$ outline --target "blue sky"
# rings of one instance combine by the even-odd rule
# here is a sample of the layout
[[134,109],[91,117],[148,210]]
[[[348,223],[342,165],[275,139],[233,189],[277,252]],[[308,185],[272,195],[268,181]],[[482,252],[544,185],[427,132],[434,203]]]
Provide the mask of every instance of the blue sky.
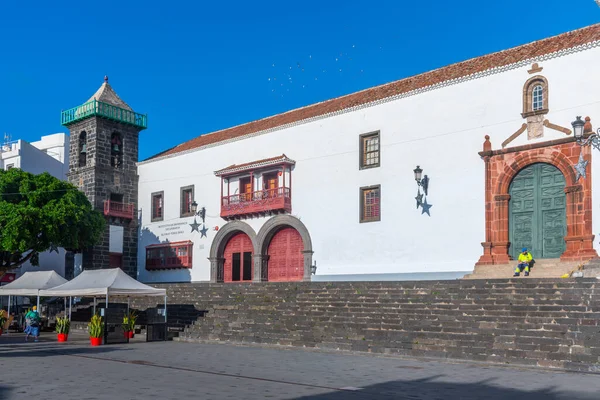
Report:
[[305,0],[301,2],[267,1],[155,1],[151,0],[31,2],[7,0],[0,4],[0,132],[9,132],[13,139],[38,140],[41,135],[68,131],[59,124],[60,110],[77,106],[89,98],[102,83],[105,74],[119,95],[138,112],[149,114],[149,129],[142,133],[140,141],[140,160],[199,135],[232,126],[430,70],[438,67],[590,25],[600,20],[600,9],[593,0],[508,0],[498,1],[464,0],[327,1]]

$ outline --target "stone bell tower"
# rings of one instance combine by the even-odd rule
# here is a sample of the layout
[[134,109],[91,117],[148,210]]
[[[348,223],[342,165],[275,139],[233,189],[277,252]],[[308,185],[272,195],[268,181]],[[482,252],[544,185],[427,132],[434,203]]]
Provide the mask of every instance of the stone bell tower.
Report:
[[116,94],[105,77],[104,82],[95,94],[83,105],[61,112],[61,123],[70,130],[70,151],[68,180],[86,194],[93,207],[103,213],[106,219],[106,228],[100,243],[92,248],[84,250],[80,260],[82,269],[100,269],[120,267],[132,277],[137,277],[137,237],[138,215],[137,210],[138,188],[137,162],[138,158],[138,140],[140,131],[147,128],[147,116],[137,113]]

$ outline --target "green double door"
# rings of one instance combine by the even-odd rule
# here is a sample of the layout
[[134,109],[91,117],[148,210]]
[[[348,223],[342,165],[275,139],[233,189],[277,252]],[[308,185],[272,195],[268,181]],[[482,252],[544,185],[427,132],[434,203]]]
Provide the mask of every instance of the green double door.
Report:
[[514,179],[510,186],[509,227],[510,254],[516,259],[524,246],[531,252],[534,258],[559,258],[565,250],[566,245],[564,239],[566,235],[566,208],[565,179],[562,173],[554,166],[540,163],[531,165],[520,171]]

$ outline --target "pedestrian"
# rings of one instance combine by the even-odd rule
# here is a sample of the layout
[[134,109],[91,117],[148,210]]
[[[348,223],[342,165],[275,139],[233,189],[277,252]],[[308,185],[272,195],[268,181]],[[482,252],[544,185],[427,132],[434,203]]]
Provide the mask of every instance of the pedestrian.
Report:
[[521,253],[518,258],[518,264],[515,271],[514,276],[515,277],[516,277],[520,276],[520,272],[525,271],[525,276],[529,276],[530,266],[533,259],[533,258],[530,252],[528,252],[527,248],[523,248]]
[[39,338],[39,332],[41,321],[41,319],[37,311],[37,306],[33,306],[32,310],[28,311],[25,316],[25,320],[26,324],[25,332],[26,336],[25,341],[28,341],[30,335],[34,337],[34,341],[37,342]]

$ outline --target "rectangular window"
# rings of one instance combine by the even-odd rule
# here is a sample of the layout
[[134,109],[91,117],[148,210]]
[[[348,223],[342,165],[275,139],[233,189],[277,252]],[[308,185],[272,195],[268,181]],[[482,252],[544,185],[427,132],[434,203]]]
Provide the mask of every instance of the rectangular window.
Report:
[[378,132],[371,133],[360,135],[360,168],[363,169],[376,167],[380,167],[380,133]]
[[180,205],[180,216],[184,217],[193,216],[192,208],[192,204],[194,200],[194,186],[192,185],[190,186],[182,187],[180,195],[181,200]]
[[360,223],[369,222],[380,221],[381,217],[380,208],[380,191],[381,193],[380,185],[375,186],[367,187],[360,189]]
[[151,198],[152,203],[151,218],[152,222],[157,221],[162,221],[164,217],[164,202],[163,200],[164,196],[164,192],[152,193]]

